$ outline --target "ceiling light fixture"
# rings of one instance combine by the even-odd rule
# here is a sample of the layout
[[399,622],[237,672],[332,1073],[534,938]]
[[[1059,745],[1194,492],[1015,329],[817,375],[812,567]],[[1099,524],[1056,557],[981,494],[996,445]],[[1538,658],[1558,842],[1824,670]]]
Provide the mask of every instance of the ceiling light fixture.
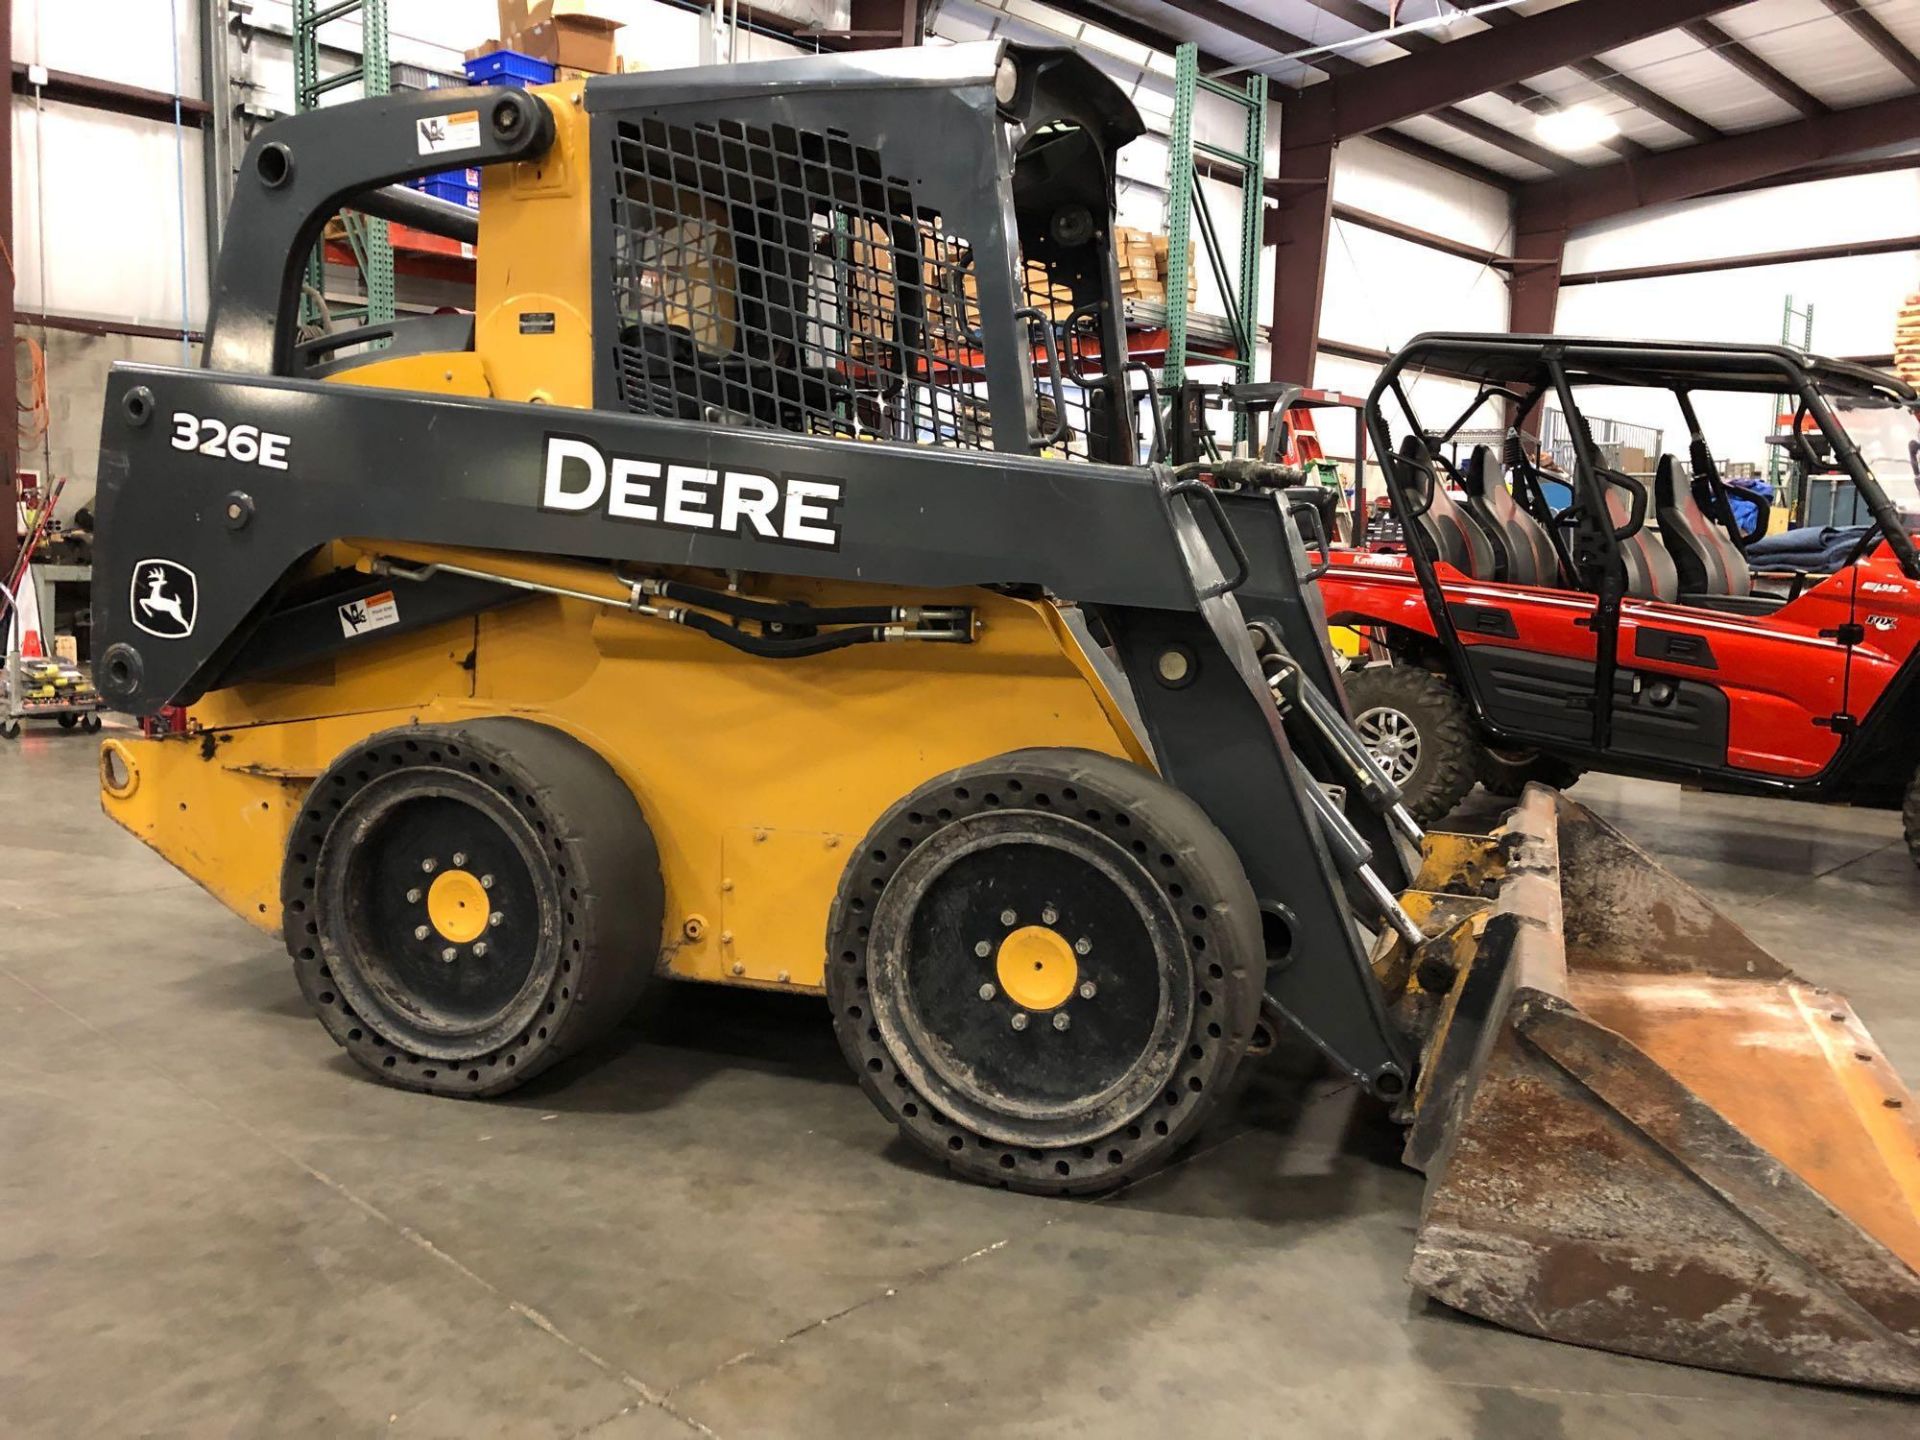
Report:
[[1541,114],[1535,118],[1535,135],[1544,145],[1563,153],[1574,153],[1592,149],[1619,135],[1620,127],[1613,117],[1589,106],[1577,105]]

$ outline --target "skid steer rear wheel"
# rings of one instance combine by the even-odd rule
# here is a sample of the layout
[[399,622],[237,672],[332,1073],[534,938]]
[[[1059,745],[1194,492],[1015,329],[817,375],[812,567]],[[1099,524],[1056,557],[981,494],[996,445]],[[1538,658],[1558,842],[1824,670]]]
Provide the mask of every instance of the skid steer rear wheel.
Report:
[[880,820],[843,876],[830,923],[828,994],[839,1041],[873,1101],[910,1140],[967,1178],[1023,1190],[1079,1194],[1113,1188],[1156,1166],[1190,1138],[1226,1094],[1258,1019],[1266,966],[1257,905],[1233,849],[1194,803],[1141,767],[1088,751],[1027,750],[952,772],[916,790]]
[[664,900],[654,840],[628,788],[598,754],[564,734],[525,719],[489,718],[442,726],[401,728],[375,735],[343,755],[313,787],[289,841],[282,882],[286,938],[301,991],[329,1032],[356,1062],[387,1083],[446,1095],[485,1096],[508,1091],[611,1030],[635,1001],[659,947]]

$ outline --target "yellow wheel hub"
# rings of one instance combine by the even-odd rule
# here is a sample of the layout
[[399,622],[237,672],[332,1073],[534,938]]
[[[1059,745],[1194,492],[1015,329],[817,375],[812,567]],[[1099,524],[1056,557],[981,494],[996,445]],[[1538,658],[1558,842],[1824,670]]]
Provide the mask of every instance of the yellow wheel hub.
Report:
[[427,895],[428,918],[441,938],[456,944],[467,944],[477,939],[486,931],[490,907],[488,893],[477,878],[464,870],[454,869],[443,872],[432,882]]
[[1030,925],[1011,931],[1002,942],[997,952],[996,971],[1002,992],[1014,1004],[1028,1011],[1046,1011],[1062,1005],[1073,995],[1078,981],[1077,959],[1069,941],[1046,926]]

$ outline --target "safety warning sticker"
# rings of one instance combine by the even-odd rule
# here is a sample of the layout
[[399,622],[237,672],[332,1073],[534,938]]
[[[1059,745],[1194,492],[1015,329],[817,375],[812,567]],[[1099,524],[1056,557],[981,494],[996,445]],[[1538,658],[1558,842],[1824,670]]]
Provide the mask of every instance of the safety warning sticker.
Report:
[[478,148],[480,144],[480,117],[477,109],[421,118],[416,123],[419,154],[432,155]]
[[338,606],[338,612],[343,635],[349,638],[398,623],[397,605],[393,592],[386,591]]

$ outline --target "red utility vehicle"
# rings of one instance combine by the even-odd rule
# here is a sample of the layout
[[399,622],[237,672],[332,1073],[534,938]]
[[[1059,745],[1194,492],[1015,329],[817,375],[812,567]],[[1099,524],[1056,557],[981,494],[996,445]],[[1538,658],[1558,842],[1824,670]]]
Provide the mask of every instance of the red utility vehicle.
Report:
[[[1417,338],[1388,363],[1368,401],[1367,423],[1406,542],[1403,548],[1336,549],[1320,586],[1330,621],[1362,631],[1369,653],[1342,679],[1362,736],[1424,822],[1452,810],[1477,780],[1506,795],[1533,778],[1564,786],[1588,769],[1801,799],[1903,808],[1908,844],[1920,864],[1920,575],[1913,533],[1920,507],[1913,476],[1920,445],[1914,390],[1884,373],[1775,346],[1625,342],[1537,336],[1434,334]],[[1811,567],[1771,573],[1749,563],[1724,483],[1700,426],[1700,405],[1786,395],[1796,414],[1782,442],[1805,478],[1851,485],[1872,522],[1857,542]],[[1581,408],[1600,388],[1667,392],[1689,440],[1687,457],[1659,455],[1650,484],[1607,466]],[[1569,505],[1553,510],[1519,430],[1550,399],[1567,419]],[[1422,425],[1408,392],[1420,373],[1474,384],[1473,400],[1447,430]],[[1507,443],[1447,457],[1471,422],[1492,412]],[[1390,401],[1407,420],[1397,445],[1385,411]]]

